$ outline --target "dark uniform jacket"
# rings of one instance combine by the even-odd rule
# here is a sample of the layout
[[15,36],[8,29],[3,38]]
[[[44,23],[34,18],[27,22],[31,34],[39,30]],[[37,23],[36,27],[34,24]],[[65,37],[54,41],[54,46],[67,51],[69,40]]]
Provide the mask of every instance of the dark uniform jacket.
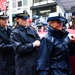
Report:
[[[64,30],[60,31],[53,30],[53,28],[51,27],[49,27],[48,34],[44,37],[42,39],[39,52],[38,63],[37,69],[39,74],[37,75],[72,75],[72,73],[70,65],[70,58],[69,60],[70,54],[69,55],[70,52],[70,48],[72,50],[73,49],[75,53],[75,44],[71,45],[73,44],[70,44],[70,39],[66,36],[68,36],[68,32]],[[72,47],[74,48],[71,48]]]
[[7,27],[7,30],[0,26],[0,75],[14,75],[15,73],[15,61],[14,50],[10,42],[10,35],[11,31],[10,27]]
[[38,54],[37,49],[35,46],[34,48],[32,43],[36,40],[39,40],[40,39],[38,35],[35,30],[36,29],[34,29],[30,27],[26,27],[18,25],[19,26],[15,29],[13,31],[11,34],[11,41],[13,45],[14,51],[15,49],[16,57],[16,75],[36,75],[36,70],[37,62],[37,58]]

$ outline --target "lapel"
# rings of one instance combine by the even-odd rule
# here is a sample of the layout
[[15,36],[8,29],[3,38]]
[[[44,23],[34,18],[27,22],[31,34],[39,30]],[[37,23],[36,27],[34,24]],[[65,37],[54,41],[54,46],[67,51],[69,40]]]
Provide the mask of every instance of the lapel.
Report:
[[29,37],[32,36],[35,40],[36,38],[35,31],[30,27],[27,27],[26,32],[26,33]]
[[8,34],[7,30],[6,30],[2,27],[0,25],[0,33],[1,31],[0,36],[2,38],[4,42],[8,42],[9,40],[10,35]]
[[[34,42],[32,41],[36,40],[36,36],[34,30],[30,27],[27,26],[27,27],[22,26],[18,25],[18,29],[20,29],[23,34],[22,36],[24,37],[21,37],[22,41],[24,42],[25,41],[30,42]],[[19,33],[21,34],[20,31]],[[22,38],[23,38],[23,39],[22,40]],[[23,40],[24,38],[24,41]]]
[[30,28],[28,27],[26,30],[28,35],[31,35],[35,37],[35,35],[34,31]]
[[19,25],[19,29],[23,31],[23,29],[28,36],[33,36],[35,39],[35,32],[31,27],[25,26],[26,27],[22,26]]
[[7,32],[10,36],[12,29],[7,26]]

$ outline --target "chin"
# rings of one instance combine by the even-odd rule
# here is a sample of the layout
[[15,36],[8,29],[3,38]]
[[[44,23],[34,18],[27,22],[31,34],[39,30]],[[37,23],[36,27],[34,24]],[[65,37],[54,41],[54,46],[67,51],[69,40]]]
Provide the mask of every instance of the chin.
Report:
[[64,28],[59,28],[56,30],[62,30]]

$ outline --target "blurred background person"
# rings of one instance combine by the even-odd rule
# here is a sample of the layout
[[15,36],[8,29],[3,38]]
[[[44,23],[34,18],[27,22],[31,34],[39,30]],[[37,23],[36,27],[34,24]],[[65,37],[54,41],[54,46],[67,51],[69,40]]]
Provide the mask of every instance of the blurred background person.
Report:
[[27,20],[27,26],[31,26],[32,22],[32,21],[29,17]]
[[37,31],[38,32],[41,27],[40,20],[40,16],[36,15],[34,15],[32,19],[32,25]]
[[36,25],[34,17],[32,20],[31,26],[37,30],[37,26]]
[[6,13],[6,12],[1,11],[0,14],[0,75],[15,75],[15,57],[14,50],[10,41],[10,34],[12,30],[11,27],[7,26],[8,18],[9,18]]
[[44,17],[41,16],[40,19],[40,24],[42,25],[40,31],[43,29],[43,32],[47,31],[47,26],[48,24]]

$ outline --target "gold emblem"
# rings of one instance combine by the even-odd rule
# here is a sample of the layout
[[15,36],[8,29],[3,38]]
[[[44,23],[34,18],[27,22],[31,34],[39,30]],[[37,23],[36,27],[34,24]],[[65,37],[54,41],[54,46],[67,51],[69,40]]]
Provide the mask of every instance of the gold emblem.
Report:
[[28,13],[25,9],[23,12],[24,14],[28,14]]
[[4,16],[6,16],[6,13],[4,11]]

